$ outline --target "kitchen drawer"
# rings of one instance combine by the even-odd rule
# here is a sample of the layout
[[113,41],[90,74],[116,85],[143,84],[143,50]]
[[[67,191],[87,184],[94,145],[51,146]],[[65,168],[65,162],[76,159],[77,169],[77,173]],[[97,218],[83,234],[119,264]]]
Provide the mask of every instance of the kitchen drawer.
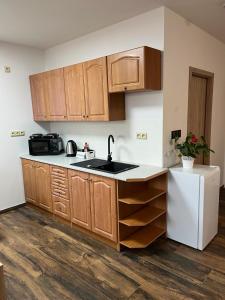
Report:
[[68,189],[64,189],[58,186],[52,185],[52,194],[57,196],[65,198],[65,199],[69,199],[69,191]]
[[66,168],[55,166],[51,166],[51,175],[54,176],[65,178],[67,178],[68,177],[68,173]]
[[53,212],[54,214],[59,216],[67,220],[69,220],[71,219],[70,206],[70,201],[68,200],[66,200],[61,197],[53,195],[52,197],[53,201]]
[[68,179],[66,178],[61,177],[53,175],[51,177],[51,184],[59,188],[68,189]]

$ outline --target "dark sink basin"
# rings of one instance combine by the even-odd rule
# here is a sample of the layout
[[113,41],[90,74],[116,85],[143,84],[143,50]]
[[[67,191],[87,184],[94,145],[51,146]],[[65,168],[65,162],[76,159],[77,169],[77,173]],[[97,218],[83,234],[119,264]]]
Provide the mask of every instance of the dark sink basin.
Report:
[[90,169],[96,170],[109,173],[116,174],[138,167],[138,165],[135,165],[117,162],[108,162],[107,160],[95,159],[90,159],[92,160],[88,160],[76,163],[71,164],[71,165],[80,167]]

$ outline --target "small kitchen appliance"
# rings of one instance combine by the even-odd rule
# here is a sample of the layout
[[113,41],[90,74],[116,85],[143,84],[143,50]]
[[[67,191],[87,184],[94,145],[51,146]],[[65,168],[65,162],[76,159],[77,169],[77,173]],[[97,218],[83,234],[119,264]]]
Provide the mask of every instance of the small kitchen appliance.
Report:
[[30,155],[56,155],[60,154],[64,152],[63,140],[62,139],[58,134],[54,133],[50,133],[45,135],[41,134],[35,134],[31,135],[29,141],[28,140],[29,147],[29,151]]
[[67,142],[66,149],[66,156],[69,157],[75,157],[77,153],[77,147],[76,143],[72,140],[70,140]]

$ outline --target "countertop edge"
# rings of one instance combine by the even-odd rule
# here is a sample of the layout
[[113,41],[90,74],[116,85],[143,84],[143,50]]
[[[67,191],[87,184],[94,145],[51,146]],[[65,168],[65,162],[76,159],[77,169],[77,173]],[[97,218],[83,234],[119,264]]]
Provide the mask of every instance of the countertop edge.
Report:
[[[30,157],[29,154],[23,154],[19,155],[20,159],[24,159],[34,161],[51,165],[53,165],[72,170],[74,170],[91,174],[104,177],[109,178],[120,181],[129,182],[144,182],[166,173],[168,173],[168,169],[166,168],[159,167],[155,166],[141,165],[138,167],[146,171],[149,167],[149,174],[143,177],[139,175],[135,176],[131,174],[130,175],[127,173],[137,171],[137,169],[133,169],[128,171],[117,174],[112,174],[104,172],[98,171],[93,170],[70,165],[70,164],[66,165],[63,163],[58,162],[54,162],[54,160],[50,161],[49,162],[44,159],[41,159],[41,157],[35,156]],[[84,159],[78,159],[81,161]],[[150,171],[152,167],[153,171]],[[153,169],[158,169],[158,172],[157,170]]]

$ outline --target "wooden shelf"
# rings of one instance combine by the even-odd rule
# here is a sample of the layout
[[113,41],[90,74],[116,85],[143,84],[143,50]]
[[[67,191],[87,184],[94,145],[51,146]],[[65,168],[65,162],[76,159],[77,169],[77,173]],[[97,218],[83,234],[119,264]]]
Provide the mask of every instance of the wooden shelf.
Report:
[[151,224],[137,231],[124,240],[120,241],[120,244],[125,246],[129,248],[144,248],[151,244],[153,242],[159,237],[165,233],[167,231],[163,228],[160,228],[154,225],[151,225]]
[[129,226],[144,226],[149,224],[162,215],[166,213],[166,210],[161,209],[156,207],[150,206],[148,206],[123,219],[119,221],[120,223]]
[[156,198],[164,194],[166,194],[166,191],[153,188],[150,189],[150,190],[142,192],[143,193],[138,192],[137,194],[133,194],[132,197],[129,197],[119,198],[119,202],[125,203],[127,204],[134,205],[143,204],[143,205],[148,203],[155,199]]

